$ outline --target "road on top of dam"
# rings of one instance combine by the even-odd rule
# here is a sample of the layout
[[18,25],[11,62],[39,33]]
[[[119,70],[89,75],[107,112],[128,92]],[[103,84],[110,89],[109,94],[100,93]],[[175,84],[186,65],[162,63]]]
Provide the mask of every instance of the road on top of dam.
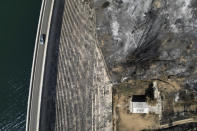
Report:
[[[42,92],[43,78],[45,63],[46,53],[48,41],[48,37],[49,33],[51,19],[53,7],[54,0],[43,0],[40,12],[40,16],[37,30],[37,34],[35,44],[33,61],[32,66],[31,79],[29,92],[28,105],[27,116],[26,127],[26,131],[38,131],[39,129],[40,110],[41,96]],[[41,34],[46,34],[46,39],[44,45],[41,45],[40,42],[40,38]]]

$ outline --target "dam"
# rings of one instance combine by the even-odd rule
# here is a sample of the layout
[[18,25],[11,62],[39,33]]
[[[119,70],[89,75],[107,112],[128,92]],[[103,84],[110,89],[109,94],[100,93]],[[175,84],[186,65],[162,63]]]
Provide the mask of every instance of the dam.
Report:
[[[43,63],[43,75],[41,75],[40,89],[35,90],[39,86],[34,87],[35,82],[32,78],[37,78],[36,74],[32,74],[30,87],[30,95],[33,91],[35,97],[29,97],[28,109],[27,120],[28,118],[26,129],[27,131],[34,130],[51,131],[49,130],[64,131],[69,131],[73,130],[84,131],[90,130],[94,131],[101,130],[112,130],[112,85],[109,77],[104,59],[98,44],[99,43],[96,32],[96,19],[94,10],[92,7],[92,1],[76,0],[55,0],[52,8],[52,14],[50,28],[48,31],[48,36],[45,45],[46,54],[44,55],[46,60]],[[38,108],[31,106],[34,99],[41,102],[37,102]],[[33,67],[36,66],[34,62],[32,68],[32,73],[35,72]],[[36,94],[41,94],[40,97],[36,98]],[[36,55],[33,60],[39,59]],[[37,119],[31,119],[35,117],[37,115]],[[39,90],[41,91],[36,93]],[[33,111],[37,110],[37,112]]]
[[[196,64],[197,50],[196,41],[196,13],[197,4],[195,0],[186,1],[184,0],[176,1],[168,0],[164,1],[160,0],[141,0],[143,1],[130,0],[43,0],[36,41],[35,48],[30,86],[26,130],[29,131],[48,131],[52,130],[61,131],[92,131],[131,130],[139,128],[139,130],[146,129],[158,129],[161,127],[170,127],[179,123],[195,122],[197,109],[196,100],[196,77],[197,73]],[[143,94],[135,90],[140,88],[144,90],[156,81],[161,94],[162,104],[161,119],[153,114],[146,115],[151,116],[152,120],[148,117],[140,116],[138,120],[135,114],[128,114],[128,101],[133,93],[138,95]],[[44,45],[40,45],[39,40],[41,33],[46,34],[46,41]],[[189,101],[194,101],[191,105],[195,107],[185,109]],[[179,98],[175,100],[174,96],[178,96],[181,94]],[[156,102],[154,99],[149,104]],[[112,84],[113,86],[113,97],[112,94]],[[143,123],[150,122],[147,124]]]

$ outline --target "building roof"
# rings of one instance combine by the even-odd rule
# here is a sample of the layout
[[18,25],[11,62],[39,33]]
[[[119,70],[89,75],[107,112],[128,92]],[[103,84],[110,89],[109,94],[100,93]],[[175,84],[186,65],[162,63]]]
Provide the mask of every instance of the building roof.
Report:
[[132,102],[146,102],[146,95],[133,95],[132,100]]

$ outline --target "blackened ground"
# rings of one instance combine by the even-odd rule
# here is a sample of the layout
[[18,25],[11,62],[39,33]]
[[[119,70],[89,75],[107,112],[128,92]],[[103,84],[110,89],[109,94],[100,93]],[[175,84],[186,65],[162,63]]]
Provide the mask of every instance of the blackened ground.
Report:
[[[99,44],[110,72],[113,82],[116,83],[126,82],[130,80],[136,80],[149,81],[158,80],[173,85],[172,83],[177,83],[177,89],[170,92],[170,90],[166,96],[166,100],[172,101],[176,93],[180,91],[187,91],[190,93],[185,94],[185,98],[189,98],[189,94],[192,93],[197,94],[197,18],[197,2],[194,0],[179,0],[177,1],[171,0],[100,0],[95,0],[94,5],[96,12],[96,24]],[[176,115],[170,116],[173,112],[173,104],[169,104],[171,111],[163,111],[163,121],[166,122],[175,118],[176,119],[189,118],[197,114],[196,111],[187,112],[183,111],[184,116]],[[196,101],[197,97],[193,98],[189,100]],[[182,100],[186,103],[187,103],[187,100]],[[107,1],[107,6],[104,6]],[[196,103],[189,103],[194,105]]]
[[[197,60],[196,58],[197,54],[196,47],[197,35],[196,31],[197,27],[195,25],[197,21],[195,18],[197,8],[195,5],[195,1],[187,1],[183,0],[177,1],[169,0],[165,1],[159,0],[144,0],[140,1],[130,0],[95,0],[95,6],[97,18],[97,31],[100,41],[99,43],[102,50],[108,66],[111,71],[112,77],[114,81],[119,82],[124,78],[137,79],[143,79],[141,80],[159,78],[165,76],[175,76],[185,78],[183,83],[186,84],[192,88],[195,88],[196,83],[195,79],[196,75],[195,69]],[[113,69],[119,66],[122,66],[124,70],[121,72],[114,72]],[[102,8],[106,2],[110,2],[106,8]],[[154,68],[150,68],[154,66]]]

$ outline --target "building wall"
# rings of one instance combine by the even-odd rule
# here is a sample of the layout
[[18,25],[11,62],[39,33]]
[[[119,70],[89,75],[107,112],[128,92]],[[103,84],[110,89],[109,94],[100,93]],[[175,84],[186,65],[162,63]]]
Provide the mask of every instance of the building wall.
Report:
[[148,113],[149,111],[149,110],[148,106],[146,102],[134,102],[130,101],[130,105],[129,110],[130,108],[130,113]]

